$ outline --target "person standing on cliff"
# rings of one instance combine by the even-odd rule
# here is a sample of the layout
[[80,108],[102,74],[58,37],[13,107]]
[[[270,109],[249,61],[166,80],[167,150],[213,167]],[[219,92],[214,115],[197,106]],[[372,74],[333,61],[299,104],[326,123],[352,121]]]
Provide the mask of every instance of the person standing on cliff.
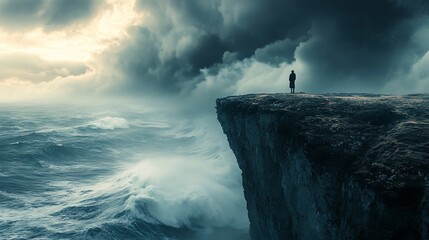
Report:
[[291,89],[291,93],[294,93],[295,91],[295,87],[296,73],[295,75],[294,70],[292,70],[290,76],[289,75],[289,80],[290,84],[289,85]]

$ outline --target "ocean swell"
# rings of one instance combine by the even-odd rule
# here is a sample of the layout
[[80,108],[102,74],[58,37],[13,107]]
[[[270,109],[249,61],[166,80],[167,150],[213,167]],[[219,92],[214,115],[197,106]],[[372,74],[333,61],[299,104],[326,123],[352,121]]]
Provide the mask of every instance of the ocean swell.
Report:
[[0,108],[2,114],[8,113],[8,117],[0,120],[0,124],[4,130],[0,136],[0,237],[4,239],[191,239],[215,239],[219,236],[226,236],[222,239],[246,239],[248,224],[237,167],[219,129],[202,125],[196,120],[176,119],[164,115],[128,112],[122,109],[108,112],[70,108],[46,112],[46,109],[22,109],[19,116]]

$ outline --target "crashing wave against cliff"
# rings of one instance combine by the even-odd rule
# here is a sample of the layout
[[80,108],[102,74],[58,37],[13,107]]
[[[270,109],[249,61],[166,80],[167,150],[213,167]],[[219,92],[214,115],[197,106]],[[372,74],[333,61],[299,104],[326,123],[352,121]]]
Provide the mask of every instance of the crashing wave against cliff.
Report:
[[253,239],[429,239],[428,181],[429,173],[429,95],[386,96],[380,95],[316,95],[258,94],[217,99],[218,117],[242,171],[244,191],[251,224],[250,231]]

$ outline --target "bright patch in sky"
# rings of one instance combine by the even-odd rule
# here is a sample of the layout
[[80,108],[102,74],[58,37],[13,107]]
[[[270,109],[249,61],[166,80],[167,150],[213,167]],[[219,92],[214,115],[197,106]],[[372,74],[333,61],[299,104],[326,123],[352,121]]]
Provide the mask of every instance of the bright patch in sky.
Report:
[[8,32],[0,28],[0,54],[24,54],[35,55],[45,60],[52,61],[78,61],[83,62],[91,60],[93,55],[99,53],[111,45],[116,43],[127,36],[126,30],[129,26],[141,24],[143,15],[134,11],[134,7],[135,1],[125,0],[108,0],[106,6],[97,15],[97,16],[88,23],[79,23],[57,31],[47,32],[41,28],[33,29],[29,31],[16,33]]

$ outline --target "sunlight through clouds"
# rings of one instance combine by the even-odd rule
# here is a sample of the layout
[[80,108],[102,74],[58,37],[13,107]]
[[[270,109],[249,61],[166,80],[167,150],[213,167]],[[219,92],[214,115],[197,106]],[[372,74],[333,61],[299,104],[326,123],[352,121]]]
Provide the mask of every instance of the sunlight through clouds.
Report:
[[[0,25],[0,101],[6,102],[13,101],[44,100],[48,101],[58,99],[70,94],[76,93],[90,95],[96,94],[104,85],[100,84],[99,73],[104,70],[101,66],[103,52],[111,47],[116,46],[129,37],[127,31],[129,27],[142,24],[145,16],[143,11],[135,11],[135,1],[123,0],[108,0],[98,8],[91,18],[84,21],[78,19],[70,24],[66,24],[60,28],[52,30],[50,26],[36,23],[31,27],[24,30],[16,29],[11,30],[10,26]],[[44,8],[48,7],[45,3]]]
[[113,0],[109,0],[107,4],[89,23],[79,23],[67,27],[57,31],[48,32],[40,27],[25,32],[13,33],[0,29],[0,54],[11,54],[9,53],[29,54],[38,56],[45,60],[52,61],[76,61],[85,62],[91,60],[94,54],[101,52],[111,45],[116,43],[127,36],[126,31],[127,27],[140,24],[143,19],[143,15],[134,11],[134,7],[135,1]]

